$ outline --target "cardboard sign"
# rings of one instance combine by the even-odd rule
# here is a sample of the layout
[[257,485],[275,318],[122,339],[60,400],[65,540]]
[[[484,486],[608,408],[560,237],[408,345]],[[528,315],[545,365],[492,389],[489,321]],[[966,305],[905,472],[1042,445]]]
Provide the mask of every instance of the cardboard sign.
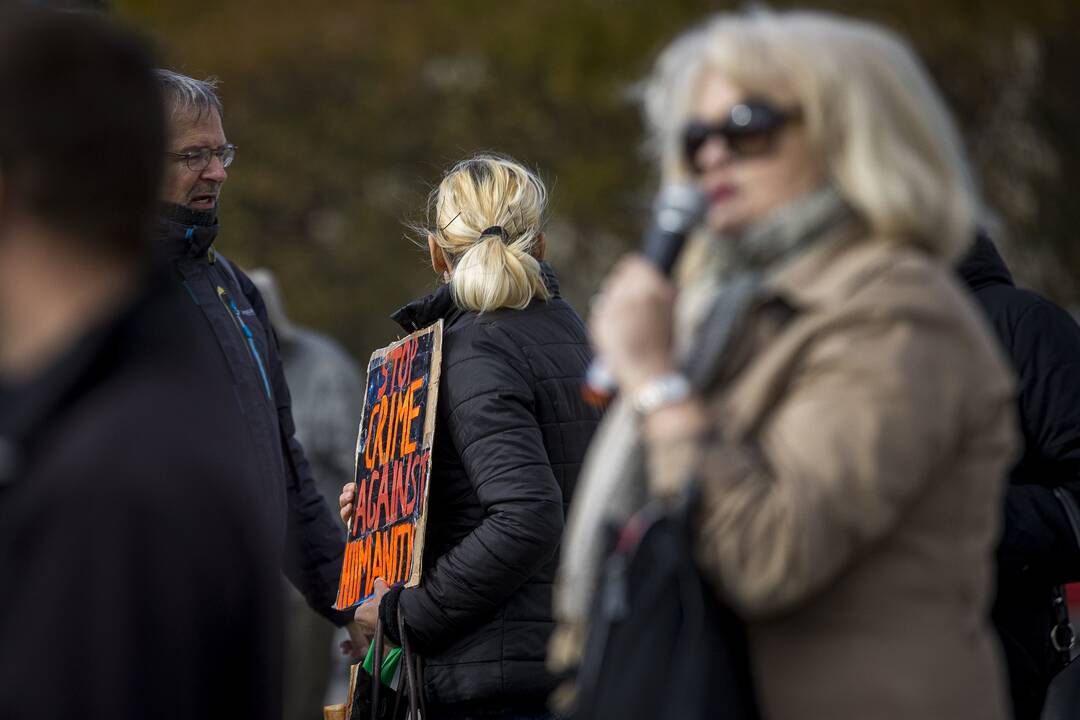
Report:
[[440,321],[372,354],[367,370],[367,387],[357,446],[355,478],[357,490],[335,608],[343,611],[371,597],[375,579],[380,577],[390,586],[415,586],[419,582],[427,514],[427,501],[440,369],[443,325]]

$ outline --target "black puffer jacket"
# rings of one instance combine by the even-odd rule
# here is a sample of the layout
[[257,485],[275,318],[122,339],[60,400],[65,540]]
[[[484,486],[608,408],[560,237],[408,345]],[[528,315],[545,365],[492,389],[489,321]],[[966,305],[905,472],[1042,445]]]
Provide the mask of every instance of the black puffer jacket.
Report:
[[513,708],[541,705],[553,686],[543,664],[552,627],[551,595],[565,515],[587,447],[601,414],[582,400],[581,389],[590,354],[584,323],[559,295],[555,277],[545,265],[545,276],[553,296],[548,302],[535,300],[524,310],[505,309],[487,313],[464,312],[454,306],[448,286],[399,310],[393,317],[409,332],[445,318],[445,335],[421,587],[392,591],[384,598],[380,613],[391,639],[397,639],[390,620],[399,606],[412,644],[426,660],[424,692],[431,703],[487,702]]
[[1048,683],[1061,664],[1048,639],[1055,620],[1051,604],[1053,585],[1080,580],[1080,552],[1063,509],[1052,489],[1061,486],[1080,494],[1080,327],[1063,309],[1033,292],[1016,288],[1008,269],[990,239],[980,236],[958,270],[986,314],[1019,375],[1019,410],[1025,445],[1021,460],[1012,471],[1006,497],[1003,537],[998,551],[999,569],[997,597],[993,615],[1006,654],[1016,720],[1034,720],[1039,717]]

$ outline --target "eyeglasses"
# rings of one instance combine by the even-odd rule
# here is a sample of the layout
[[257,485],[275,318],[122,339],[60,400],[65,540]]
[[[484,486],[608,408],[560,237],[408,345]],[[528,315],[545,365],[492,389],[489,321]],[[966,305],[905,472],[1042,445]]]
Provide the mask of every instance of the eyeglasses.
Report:
[[798,108],[788,111],[779,110],[766,101],[751,99],[735,105],[724,120],[715,124],[708,124],[701,121],[691,121],[685,127],[682,140],[684,156],[691,169],[696,173],[702,172],[696,158],[702,146],[711,138],[717,136],[722,137],[729,151],[738,159],[764,155],[774,150],[779,132],[786,124],[800,120],[802,115]]
[[237,146],[230,143],[217,148],[204,148],[194,151],[183,153],[166,152],[166,155],[179,161],[183,161],[188,169],[195,172],[201,172],[210,164],[211,158],[216,156],[221,162],[223,167],[229,167],[235,158]]

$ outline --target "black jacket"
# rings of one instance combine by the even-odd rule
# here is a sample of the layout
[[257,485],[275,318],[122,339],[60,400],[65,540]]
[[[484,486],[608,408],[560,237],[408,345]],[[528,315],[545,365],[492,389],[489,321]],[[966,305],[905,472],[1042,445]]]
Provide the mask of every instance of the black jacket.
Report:
[[1019,412],[1024,442],[1023,455],[1011,473],[1006,498],[1003,535],[998,552],[999,572],[994,618],[1006,653],[1017,720],[1037,719],[1046,687],[1060,663],[1048,640],[1054,617],[1050,603],[1053,585],[1080,580],[1080,552],[1061,504],[1053,494],[1053,487],[1064,487],[1076,494],[1080,491],[1080,327],[1064,310],[1035,293],[1015,287],[1010,273],[991,241],[982,235],[959,267],[959,273],[985,312],[1012,361],[1019,378]]
[[401,309],[394,317],[410,332],[445,318],[445,333],[422,580],[418,588],[391,591],[380,608],[384,626],[394,636],[391,619],[399,606],[411,641],[426,661],[425,694],[432,703],[476,702],[509,703],[511,707],[541,706],[554,684],[545,670],[546,647],[552,628],[551,595],[565,515],[589,442],[601,415],[582,400],[581,389],[590,354],[585,327],[570,306],[559,297],[555,277],[545,265],[546,278],[554,297],[549,301],[534,300],[525,310],[504,309],[482,314],[462,311],[454,306],[448,286]]
[[138,718],[272,718],[280,715],[279,565],[269,552],[273,539],[272,517],[251,510],[251,498],[265,483],[243,458],[254,449],[237,411],[208,412],[230,389],[194,345],[201,328],[192,324],[186,297],[163,275],[158,289],[83,338],[73,338],[69,350],[31,382],[0,394],[0,719],[134,720]]
[[[276,518],[280,530],[278,548],[286,576],[317,612],[341,625],[352,616],[332,610],[344,552],[344,529],[319,493],[303,451],[295,436],[290,397],[277,345],[262,298],[249,278],[212,249],[219,227],[213,217],[175,206],[159,220],[159,243],[191,301],[187,311],[200,320],[204,330],[196,338],[201,354],[214,362],[214,372],[229,380],[233,389],[210,406],[239,403],[256,451],[245,458],[265,479],[264,489],[254,501],[263,503],[264,509]],[[341,478],[342,485],[352,478]]]

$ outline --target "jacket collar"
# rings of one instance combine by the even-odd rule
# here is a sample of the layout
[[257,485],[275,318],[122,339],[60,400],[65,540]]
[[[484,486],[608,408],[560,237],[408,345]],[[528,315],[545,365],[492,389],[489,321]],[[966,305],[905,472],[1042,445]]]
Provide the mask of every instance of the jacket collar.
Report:
[[957,266],[957,274],[973,292],[991,285],[1002,285],[1013,286],[1014,282],[1011,273],[994,244],[987,234],[980,230],[973,245]]
[[449,284],[443,284],[435,292],[417,299],[400,308],[390,315],[391,319],[398,323],[405,331],[411,333],[434,323],[439,319],[444,319],[448,324],[463,312],[454,304]]
[[915,245],[896,238],[869,237],[863,223],[856,223],[834,233],[806,252],[767,277],[764,283],[771,295],[781,298],[796,308],[809,308],[833,305],[847,299],[868,281],[897,259],[892,248],[909,247],[911,253],[922,253]]
[[169,261],[181,258],[202,258],[207,256],[216,238],[219,227],[215,211],[195,211],[180,205],[169,203],[163,203],[158,217],[158,236],[161,249]]
[[561,291],[559,282],[556,274],[550,264],[542,261],[540,264],[542,277],[552,299],[561,299]]
[[[448,326],[466,312],[457,307],[454,302],[449,284],[444,284],[433,293],[414,300],[391,314],[391,319],[398,323],[404,330],[411,333],[428,326],[442,318]],[[553,268],[546,262],[541,262],[541,273],[552,300],[561,298],[559,283]]]

